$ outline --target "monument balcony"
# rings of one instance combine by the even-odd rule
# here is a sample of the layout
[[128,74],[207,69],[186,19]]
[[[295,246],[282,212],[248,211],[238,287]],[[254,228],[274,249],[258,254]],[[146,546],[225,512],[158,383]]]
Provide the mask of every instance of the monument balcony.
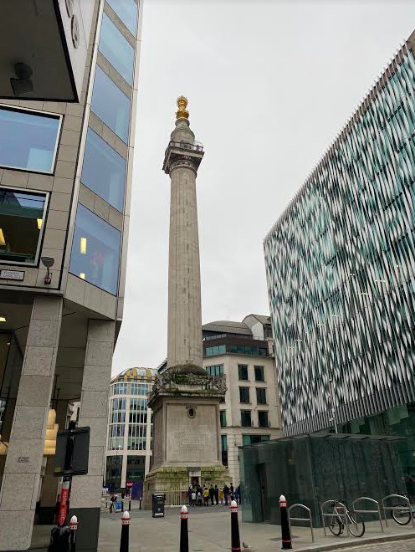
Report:
[[168,148],[181,149],[188,151],[196,152],[201,153],[205,150],[203,150],[203,145],[199,142],[195,140],[193,145],[189,143],[185,142],[183,142],[173,141],[173,140],[169,142]]

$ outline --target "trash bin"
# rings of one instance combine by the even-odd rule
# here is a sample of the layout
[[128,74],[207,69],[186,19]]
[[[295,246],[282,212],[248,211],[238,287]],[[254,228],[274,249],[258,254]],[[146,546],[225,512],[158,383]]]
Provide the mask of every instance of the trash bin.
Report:
[[164,517],[164,494],[153,494],[152,497],[152,517]]

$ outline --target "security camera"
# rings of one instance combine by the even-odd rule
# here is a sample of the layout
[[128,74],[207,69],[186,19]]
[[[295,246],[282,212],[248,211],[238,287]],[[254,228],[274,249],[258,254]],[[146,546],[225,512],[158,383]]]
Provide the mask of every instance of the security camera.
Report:
[[14,65],[14,70],[17,78],[10,78],[10,83],[13,90],[14,95],[18,97],[33,91],[33,84],[31,80],[31,77],[33,73],[32,68],[28,65],[22,62],[19,62]]
[[41,261],[43,265],[47,268],[47,271],[44,279],[44,283],[47,285],[51,285],[52,276],[52,272],[51,274],[50,269],[54,264],[54,259],[50,257],[41,257]]

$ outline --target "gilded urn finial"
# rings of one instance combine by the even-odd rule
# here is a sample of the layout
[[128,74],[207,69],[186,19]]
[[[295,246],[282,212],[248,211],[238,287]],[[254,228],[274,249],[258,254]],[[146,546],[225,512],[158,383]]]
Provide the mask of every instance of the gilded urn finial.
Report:
[[180,96],[177,100],[178,111],[176,113],[176,117],[177,119],[182,118],[188,119],[189,117],[189,113],[186,108],[188,104],[188,101],[186,97],[182,96]]

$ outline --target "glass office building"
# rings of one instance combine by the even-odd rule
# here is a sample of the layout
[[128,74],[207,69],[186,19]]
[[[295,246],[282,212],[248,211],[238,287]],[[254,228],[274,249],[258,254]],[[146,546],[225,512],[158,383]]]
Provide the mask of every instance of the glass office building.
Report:
[[[49,101],[41,93],[41,76],[35,72],[34,92],[11,99],[0,99],[0,550],[29,550],[37,523],[53,523],[62,481],[53,475],[53,448],[44,446],[49,410],[54,411],[59,429],[66,427],[68,405],[76,400],[80,405],[78,425],[90,427],[89,473],[73,478],[69,516],[78,516],[77,550],[97,550],[102,486],[106,474],[104,460],[107,448],[108,397],[113,353],[123,316],[126,264],[131,195],[142,5],[140,0],[89,0],[84,2],[62,2],[64,23],[81,32],[72,36],[79,79],[79,102]],[[115,417],[129,414],[130,403],[123,414],[122,401],[112,410]],[[131,445],[140,447],[142,440],[140,431],[131,436]],[[55,81],[62,81],[62,69],[56,64]],[[141,413],[141,403],[136,403],[137,418]],[[114,433],[114,444],[121,437]]]
[[134,367],[123,371],[112,379],[110,388],[106,458],[105,486],[112,490],[131,490],[134,498],[142,497],[144,478],[150,468],[152,429],[152,414],[147,404],[157,370],[148,368]]
[[279,371],[283,430],[289,436],[337,427],[342,432],[405,436],[405,441],[399,445],[404,470],[408,483],[415,473],[415,351],[414,342],[415,294],[415,32],[396,55],[265,239],[264,244],[267,280],[275,346],[276,363]]

